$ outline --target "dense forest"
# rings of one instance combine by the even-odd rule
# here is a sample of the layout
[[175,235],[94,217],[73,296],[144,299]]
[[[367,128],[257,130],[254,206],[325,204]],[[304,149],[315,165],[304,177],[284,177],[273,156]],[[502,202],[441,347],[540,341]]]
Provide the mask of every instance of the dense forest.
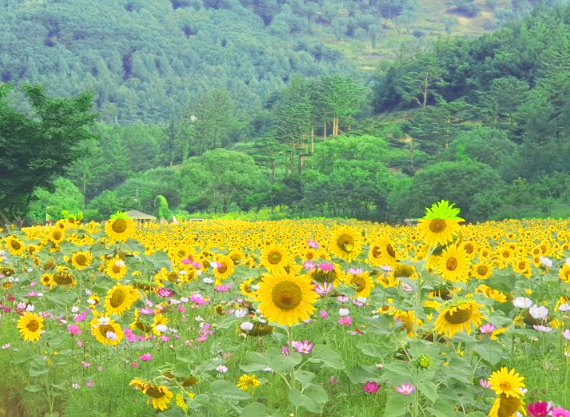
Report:
[[[504,24],[503,29],[477,37],[445,35],[427,40],[410,22],[403,30],[417,42],[414,47],[394,49],[391,62],[381,61],[375,72],[365,72],[334,47],[320,41],[322,36],[374,45],[395,25],[416,15],[422,4],[413,0],[368,1],[202,0],[158,1],[5,1],[0,2],[0,20],[3,30],[0,40],[0,80],[18,86],[24,82],[44,84],[51,95],[68,96],[92,89],[100,116],[90,139],[81,142],[82,156],[56,184],[54,193],[39,189],[27,215],[33,220],[59,216],[62,209],[84,212],[87,218],[104,218],[118,210],[136,209],[180,216],[232,212],[239,216],[349,216],[387,221],[420,216],[424,206],[441,197],[455,201],[469,220],[515,217],[570,215],[569,114],[570,65],[570,7],[541,3],[526,17]],[[505,22],[529,12],[536,4],[515,1],[508,7],[488,0],[485,4],[463,1],[448,4],[453,16],[475,17],[490,9]],[[24,96],[17,92],[9,97],[13,105],[26,110]]]

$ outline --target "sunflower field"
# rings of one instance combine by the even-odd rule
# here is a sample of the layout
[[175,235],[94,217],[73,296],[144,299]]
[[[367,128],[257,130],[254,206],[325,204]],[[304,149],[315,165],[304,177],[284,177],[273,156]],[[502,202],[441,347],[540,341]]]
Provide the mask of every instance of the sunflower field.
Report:
[[364,416],[507,417],[520,415],[570,417],[570,233],[568,220],[531,220],[463,224],[459,210],[443,200],[430,208],[415,228],[346,220],[293,220],[271,221],[215,220],[164,225],[138,225],[120,213],[103,225],[64,218],[51,227],[38,226],[5,233],[0,240],[0,373],[0,416],[20,417],[95,416]]

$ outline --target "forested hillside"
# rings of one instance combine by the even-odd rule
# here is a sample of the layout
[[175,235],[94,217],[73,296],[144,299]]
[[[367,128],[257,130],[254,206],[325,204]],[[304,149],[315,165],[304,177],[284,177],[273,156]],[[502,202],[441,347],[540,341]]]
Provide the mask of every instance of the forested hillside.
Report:
[[[505,217],[565,215],[570,212],[569,138],[570,91],[570,7],[541,4],[529,17],[512,22],[496,32],[475,38],[451,36],[428,40],[418,35],[415,49],[393,51],[393,58],[366,74],[330,45],[317,41],[333,34],[341,21],[347,27],[336,34],[338,42],[358,42],[358,37],[372,36],[373,26],[362,23],[367,19],[388,27],[410,11],[423,7],[420,3],[371,1],[166,1],[38,2],[7,0],[0,4],[2,28],[0,43],[0,72],[3,81],[17,85],[25,81],[44,84],[49,94],[67,96],[92,88],[100,115],[91,140],[82,142],[82,157],[56,184],[56,193],[37,192],[38,201],[30,207],[29,217],[40,220],[47,213],[55,217],[64,208],[98,219],[131,207],[154,213],[167,202],[175,215],[236,211],[271,210],[274,216],[334,215],[381,219],[399,219],[419,216],[426,201],[448,198],[459,203],[470,220]],[[505,4],[467,2],[445,5],[443,9],[478,19],[492,8],[498,12]],[[26,108],[18,93],[9,100],[22,109]],[[522,14],[530,9],[517,1],[515,9]],[[357,26],[348,31],[349,21]]]

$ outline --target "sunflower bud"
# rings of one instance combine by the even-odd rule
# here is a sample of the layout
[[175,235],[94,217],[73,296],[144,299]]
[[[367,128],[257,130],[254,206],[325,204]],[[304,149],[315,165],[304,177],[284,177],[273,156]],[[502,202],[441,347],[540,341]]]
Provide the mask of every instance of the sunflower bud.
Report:
[[425,354],[421,354],[417,359],[417,363],[420,368],[424,369],[428,369],[432,364],[432,359],[429,355]]

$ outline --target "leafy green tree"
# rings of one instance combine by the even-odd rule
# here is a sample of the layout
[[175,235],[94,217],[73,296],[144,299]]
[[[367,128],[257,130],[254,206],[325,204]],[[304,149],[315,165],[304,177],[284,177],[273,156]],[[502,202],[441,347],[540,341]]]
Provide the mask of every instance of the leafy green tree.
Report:
[[246,196],[266,187],[264,176],[251,156],[241,153],[220,148],[215,150],[205,152],[201,157],[189,158],[181,170],[181,179],[185,185],[182,191],[182,202],[186,207],[188,211],[203,210],[221,210],[226,213],[231,206],[244,207]]
[[398,212],[400,216],[417,218],[422,216],[425,207],[433,202],[445,199],[453,202],[462,209],[462,215],[469,220],[477,220],[477,213],[472,213],[472,206],[478,194],[494,191],[501,192],[506,185],[497,172],[488,165],[473,161],[464,161],[462,162],[443,162],[434,164],[427,167],[413,177],[413,184],[410,188],[405,204],[400,204],[399,208],[405,208],[405,212]]
[[340,137],[334,142],[321,142],[315,148],[315,153],[307,161],[307,168],[302,174],[303,202],[308,209],[324,209],[335,215],[365,215],[373,208],[379,213],[385,213],[387,199],[391,186],[391,175],[385,165],[389,158],[388,146],[384,140],[369,136],[359,137]]
[[79,188],[70,180],[61,177],[54,181],[55,190],[51,192],[42,188],[38,188],[34,193],[34,199],[31,203],[26,217],[36,221],[43,221],[49,218],[54,219],[58,219],[62,218],[62,211],[66,210],[71,213],[80,213],[83,209],[83,195]]
[[79,147],[80,143],[94,137],[88,128],[98,117],[92,112],[93,102],[91,93],[84,93],[76,97],[63,99],[47,97],[44,87],[36,86],[23,86],[22,90],[31,109],[32,115],[22,113],[11,106],[8,95],[10,88],[5,85],[0,85],[0,217],[6,222],[8,217],[20,220],[27,212],[30,204],[34,199],[34,194],[37,188],[43,188],[49,191],[54,191],[53,180],[59,176],[62,176],[71,165],[82,156]]

